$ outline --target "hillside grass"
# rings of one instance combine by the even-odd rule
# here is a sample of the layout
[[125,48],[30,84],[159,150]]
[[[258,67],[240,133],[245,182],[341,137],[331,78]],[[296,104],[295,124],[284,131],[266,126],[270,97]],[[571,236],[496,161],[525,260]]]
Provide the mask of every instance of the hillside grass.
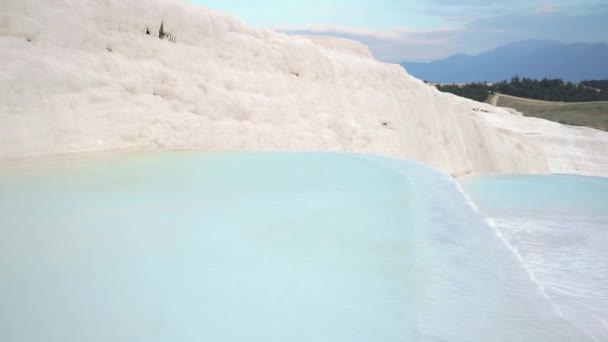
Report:
[[583,102],[571,103],[559,102],[539,101],[503,95],[497,95],[498,99],[495,99],[495,105],[502,107],[507,107],[515,109],[527,116],[541,118],[569,125],[590,127],[606,131],[608,131],[608,102],[604,101],[592,102]]

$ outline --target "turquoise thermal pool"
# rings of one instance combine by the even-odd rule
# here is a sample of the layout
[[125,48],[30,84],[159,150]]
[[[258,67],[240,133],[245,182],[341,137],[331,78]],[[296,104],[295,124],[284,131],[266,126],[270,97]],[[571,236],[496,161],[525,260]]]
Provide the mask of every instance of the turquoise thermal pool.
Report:
[[[494,223],[474,208],[457,183],[447,176],[421,164],[369,156],[341,154],[165,152],[1,167],[0,174],[0,341],[260,341],[329,341],[333,342],[410,341],[592,341],[600,335],[601,318],[606,318],[605,304],[591,304],[592,310],[564,302],[573,299],[555,290],[600,298],[606,276],[605,241],[595,221],[573,233],[560,221],[557,232],[522,233],[525,216],[540,228],[544,220],[571,220],[572,225],[605,213],[605,205],[580,206],[587,211],[579,219],[577,207],[557,218],[535,201],[548,199],[516,196],[503,198],[518,203],[501,206],[500,180],[468,179],[463,186],[485,214],[498,217]],[[586,250],[589,255],[571,260],[579,266],[568,266],[552,274],[553,263],[560,267],[570,248]],[[572,278],[585,289],[567,287]],[[580,243],[580,235],[596,237]],[[562,283],[563,287],[542,286],[549,283]],[[593,316],[576,318],[583,311]],[[606,196],[605,187],[596,196]],[[542,250],[534,249],[543,240]]]

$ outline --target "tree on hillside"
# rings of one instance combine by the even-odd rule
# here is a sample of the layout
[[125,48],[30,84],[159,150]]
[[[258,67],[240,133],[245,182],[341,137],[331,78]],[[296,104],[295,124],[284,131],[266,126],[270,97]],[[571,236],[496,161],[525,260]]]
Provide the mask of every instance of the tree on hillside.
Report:
[[513,76],[509,82],[503,81],[490,86],[485,83],[474,83],[463,85],[439,85],[438,89],[445,92],[449,92],[457,95],[478,101],[485,101],[490,93],[498,93],[520,97],[542,100],[552,101],[575,102],[583,102],[608,100],[608,80],[596,81],[586,81],[579,84],[574,84],[570,82],[565,82],[561,79],[549,79],[545,78],[538,80],[525,77]]

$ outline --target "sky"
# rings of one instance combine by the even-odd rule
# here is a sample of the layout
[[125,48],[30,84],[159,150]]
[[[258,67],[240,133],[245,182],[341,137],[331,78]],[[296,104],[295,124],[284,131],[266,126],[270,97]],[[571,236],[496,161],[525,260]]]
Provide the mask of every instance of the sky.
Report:
[[551,1],[523,0],[498,1],[494,0],[428,0],[424,1],[404,0],[337,0],[329,1],[309,0],[305,1],[275,0],[190,0],[203,5],[236,16],[251,24],[292,34],[314,34],[335,36],[357,40],[369,46],[376,58],[386,62],[419,61],[430,61],[461,53],[477,54],[510,42],[533,39],[550,39],[566,43],[577,42],[608,42],[608,0],[555,0]]

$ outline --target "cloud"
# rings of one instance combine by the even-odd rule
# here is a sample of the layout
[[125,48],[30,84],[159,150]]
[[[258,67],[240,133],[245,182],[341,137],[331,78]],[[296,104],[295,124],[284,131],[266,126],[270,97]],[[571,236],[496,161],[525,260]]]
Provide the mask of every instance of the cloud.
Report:
[[514,41],[536,39],[547,39],[565,42],[590,42],[607,41],[608,23],[608,5],[605,0],[513,0],[508,2],[495,0],[336,0],[332,1],[314,0],[303,2],[272,0],[262,0],[254,2],[243,0],[191,0],[240,16],[254,24],[291,34],[334,36],[358,41],[368,46],[377,59],[389,62],[414,61],[425,61],[443,58],[458,53],[477,54]]
[[[358,41],[368,46],[377,59],[388,62],[417,61],[426,61],[444,58],[450,55],[461,53],[475,54],[490,50],[500,45],[517,41],[545,39],[560,41],[565,43],[580,42],[597,42],[606,41],[605,32],[608,32],[608,3],[586,6],[569,6],[557,1],[540,5],[511,10],[495,12],[491,16],[487,10],[464,13],[459,10],[457,14],[468,18],[460,21],[444,21],[440,27],[425,29],[397,25],[392,27],[379,29],[362,28],[356,25],[308,25],[280,26],[274,28],[289,34],[318,35],[334,36]],[[467,3],[471,6],[479,3],[472,0]],[[433,0],[437,3],[442,0]],[[419,6],[418,11],[423,10]]]
[[452,47],[449,41],[449,37],[457,33],[460,28],[446,27],[431,29],[416,29],[402,26],[381,30],[377,30],[345,26],[321,25],[304,25],[302,26],[284,26],[274,27],[274,29],[285,33],[299,35],[318,35],[339,37],[358,41],[368,46],[373,52],[377,59],[397,63],[406,60],[430,60],[444,56]]
[[548,14],[552,14],[558,12],[560,9],[560,7],[554,4],[544,4],[535,8],[532,12],[534,14],[539,15]]
[[[436,35],[444,33],[454,32],[458,30],[457,28],[447,27],[432,29],[415,29],[407,27],[396,27],[384,30],[376,30],[346,26],[324,25],[303,25],[301,26],[279,26],[272,28],[276,30],[289,33],[296,33],[301,32],[323,34],[365,37],[389,41],[400,42],[413,42],[420,38],[427,38],[431,35]],[[421,39],[421,44],[424,43]]]

